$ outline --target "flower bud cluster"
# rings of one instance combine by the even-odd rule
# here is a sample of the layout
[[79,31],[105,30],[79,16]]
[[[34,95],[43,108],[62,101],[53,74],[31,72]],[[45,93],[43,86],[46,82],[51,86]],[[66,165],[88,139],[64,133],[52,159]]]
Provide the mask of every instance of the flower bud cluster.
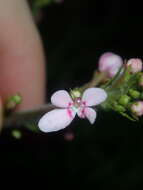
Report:
[[[111,100],[112,105],[112,109],[127,116],[129,118],[134,117],[132,118],[136,118],[143,115],[143,72],[142,74],[143,65],[142,60],[138,58],[132,58],[125,62],[124,64],[122,58],[118,55],[111,52],[107,52],[102,55],[99,59],[99,65],[98,69],[100,73],[104,72],[109,81],[114,81],[115,78],[116,82],[116,84],[115,82],[112,88],[112,86],[113,82],[111,83],[111,87],[107,87],[112,90],[110,91],[109,89],[109,93],[114,93],[112,97],[113,101]],[[120,72],[118,76],[120,77],[118,78],[116,77],[118,72],[122,67],[124,72]],[[117,89],[117,94],[116,92]]]
[[132,89],[129,89],[128,93],[120,96],[120,97],[114,106],[115,110],[119,112],[127,112],[131,114],[136,117],[141,116],[143,115],[143,93],[140,92],[140,91]]

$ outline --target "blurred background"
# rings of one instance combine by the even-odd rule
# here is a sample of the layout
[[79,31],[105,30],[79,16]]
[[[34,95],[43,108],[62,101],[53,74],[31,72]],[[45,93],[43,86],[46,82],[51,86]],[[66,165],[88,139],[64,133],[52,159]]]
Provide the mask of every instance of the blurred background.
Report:
[[[60,187],[75,187],[87,187],[101,190],[110,187],[110,189],[143,189],[143,176],[142,172],[143,168],[143,124],[131,122],[115,113],[109,113],[99,111],[97,120],[92,127],[87,121],[79,120],[74,121],[68,128],[60,132],[47,134],[39,133],[37,134],[22,128],[22,135],[21,139],[15,139],[11,134],[11,130],[4,130],[0,138],[0,160],[2,164],[0,168],[5,170],[8,169],[12,170],[19,169],[21,171],[28,170],[34,177],[34,171],[40,171],[35,174],[41,176],[46,172],[46,182],[54,188],[58,183]],[[34,1],[29,2],[39,31],[41,35],[47,60],[47,103],[52,93],[59,89],[67,89],[82,85],[90,79],[94,70],[97,66],[98,60],[101,54],[105,52],[110,51],[120,55],[124,59],[135,57],[143,58],[143,16],[141,3],[120,0],[112,1],[96,0],[92,1],[82,0],[66,0],[59,2],[45,1],[45,3],[35,6]]]

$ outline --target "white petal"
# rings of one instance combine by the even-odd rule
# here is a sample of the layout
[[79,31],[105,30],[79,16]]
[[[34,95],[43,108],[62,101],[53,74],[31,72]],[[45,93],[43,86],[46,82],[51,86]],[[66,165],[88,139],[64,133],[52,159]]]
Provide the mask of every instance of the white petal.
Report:
[[41,131],[45,132],[49,132],[56,131],[63,129],[69,125],[72,121],[74,118],[76,113],[75,113],[71,108],[69,112],[68,109],[56,109],[54,110],[53,110],[45,114],[40,120],[38,124],[39,127]]
[[85,101],[87,107],[88,106],[92,106],[97,105],[103,102],[107,97],[107,93],[105,92],[106,91],[100,88],[89,88],[85,90],[82,97],[82,101]]
[[82,107],[78,109],[77,113],[78,117],[81,117],[79,118],[84,119],[86,117],[85,114],[85,108],[87,107],[82,108]]
[[64,108],[68,107],[70,103],[74,103],[73,102],[68,92],[64,90],[60,90],[56,92],[52,95],[51,100],[52,104],[58,107]]
[[96,117],[96,115],[97,115],[94,109],[88,107],[86,108],[85,109],[84,113],[85,111],[85,115],[92,125],[95,121]]
[[86,117],[90,122],[92,125],[95,121],[96,117],[96,113],[94,109],[87,107],[83,107],[85,108],[80,108],[78,112],[77,113],[78,116],[83,119]]

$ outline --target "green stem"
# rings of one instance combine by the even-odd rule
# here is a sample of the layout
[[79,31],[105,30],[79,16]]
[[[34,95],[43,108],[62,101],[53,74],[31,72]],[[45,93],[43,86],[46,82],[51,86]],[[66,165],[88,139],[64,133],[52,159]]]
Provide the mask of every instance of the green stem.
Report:
[[[121,67],[115,76],[107,83],[106,84],[101,86],[102,88],[106,89],[106,90],[111,88],[116,87],[117,82],[119,84],[121,81],[123,77],[121,75],[121,71],[125,68]],[[125,71],[126,70],[122,71],[125,72]],[[119,83],[119,81],[120,81],[120,82]]]
[[3,124],[3,128],[8,128],[12,127],[16,128],[14,127],[29,126],[26,124],[31,123],[32,123],[36,125],[36,124],[42,115],[51,110],[55,108],[54,106],[50,104],[47,104],[43,106],[36,110],[31,110],[19,112],[15,112],[11,114],[5,118]]

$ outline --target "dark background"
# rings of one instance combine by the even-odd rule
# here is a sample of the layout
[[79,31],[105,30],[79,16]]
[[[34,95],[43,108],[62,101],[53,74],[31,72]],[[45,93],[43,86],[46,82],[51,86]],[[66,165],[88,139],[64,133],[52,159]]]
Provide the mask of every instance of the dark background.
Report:
[[[39,181],[43,184],[44,182],[53,188],[57,186],[62,187],[76,187],[103,190],[108,188],[118,190],[127,189],[134,190],[143,188],[143,133],[142,122],[134,123],[112,112],[98,112],[98,119],[92,127],[87,121],[80,120],[76,120],[66,129],[57,133],[43,134],[44,133],[36,134],[22,128],[22,140],[15,140],[11,135],[11,130],[4,130],[0,138],[0,152],[1,170],[11,171],[19,170],[22,174],[26,169],[26,181],[33,178],[44,177]],[[143,18],[141,2],[135,1],[103,1],[96,0],[92,1],[66,0],[63,4],[53,4],[42,9],[42,18],[38,24],[38,26],[43,42],[47,59],[47,89],[47,101],[50,101],[50,95],[55,91],[59,89],[67,89],[81,85],[88,81],[92,75],[93,71],[97,66],[97,62],[100,55],[107,51],[111,51],[120,55],[125,59],[136,57],[142,58],[143,54]],[[74,140],[68,141],[64,139],[64,134],[71,129],[75,136]],[[16,173],[15,178],[20,174]]]

